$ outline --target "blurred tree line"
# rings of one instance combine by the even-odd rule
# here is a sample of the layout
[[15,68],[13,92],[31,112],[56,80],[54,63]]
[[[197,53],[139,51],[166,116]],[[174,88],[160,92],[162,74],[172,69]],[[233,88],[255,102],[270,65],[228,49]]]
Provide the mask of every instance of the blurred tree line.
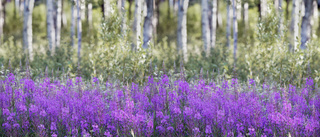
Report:
[[123,82],[143,82],[150,75],[159,75],[165,73],[175,76],[180,71],[185,71],[185,77],[189,80],[199,77],[201,68],[209,75],[220,76],[227,78],[237,77],[245,81],[251,77],[261,82],[272,81],[278,81],[285,84],[289,82],[299,84],[306,77],[314,77],[318,82],[319,76],[318,72],[319,64],[316,60],[320,57],[317,36],[319,34],[318,5],[320,1],[312,0],[67,0],[0,0],[0,63],[6,67],[21,68],[30,62],[33,77],[37,76],[47,68],[54,70],[63,71],[72,77],[80,75],[86,78],[98,77],[104,80],[119,80]]

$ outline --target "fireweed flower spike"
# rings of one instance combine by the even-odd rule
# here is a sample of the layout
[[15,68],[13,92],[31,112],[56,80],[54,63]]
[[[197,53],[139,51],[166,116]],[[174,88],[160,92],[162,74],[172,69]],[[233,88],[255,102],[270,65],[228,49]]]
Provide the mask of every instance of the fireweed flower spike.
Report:
[[[281,89],[273,88],[265,83],[260,86],[250,79],[248,84],[242,86],[237,79],[225,80],[220,84],[212,82],[207,84],[205,80],[199,80],[193,83],[189,83],[182,79],[174,81],[164,74],[159,80],[150,77],[144,85],[140,85],[133,83],[129,86],[120,87],[117,83],[106,82],[105,88],[98,87],[100,81],[96,78],[92,78],[93,85],[89,86],[79,77],[63,81],[52,81],[48,78],[36,82],[28,77],[17,79],[13,74],[9,74],[4,80],[0,80],[0,136],[22,136],[26,134],[32,135],[47,136],[131,136],[133,132],[135,136],[213,136],[217,135],[238,136],[285,136],[289,134],[293,136],[320,136],[320,93],[315,92],[314,81],[310,78],[306,79],[306,83],[303,88],[297,88],[293,85]],[[263,92],[257,90],[262,88]]]

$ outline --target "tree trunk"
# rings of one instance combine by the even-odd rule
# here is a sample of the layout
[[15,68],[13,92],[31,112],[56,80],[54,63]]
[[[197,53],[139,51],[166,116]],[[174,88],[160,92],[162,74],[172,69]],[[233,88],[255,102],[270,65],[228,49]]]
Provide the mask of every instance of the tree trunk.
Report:
[[77,52],[78,56],[78,64],[80,64],[81,58],[80,54],[81,48],[82,35],[82,31],[81,16],[81,7],[80,0],[76,0],[77,2],[77,24],[78,22],[77,26],[78,42],[78,54]]
[[63,9],[64,5],[63,1],[62,3],[61,15],[62,17],[62,27],[67,27],[67,18],[65,13]]
[[260,10],[261,19],[264,19],[266,15],[267,11],[267,6],[268,8],[267,3],[267,1],[265,0],[260,0],[260,8],[261,12]]
[[278,31],[279,36],[282,36],[282,32],[283,28],[282,30],[283,26],[282,27],[283,22],[282,15],[283,15],[282,4],[282,0],[277,0],[278,4],[276,5],[279,7],[276,7],[279,20],[279,24]]
[[110,0],[104,0],[103,6],[104,12],[103,11],[104,18],[108,17],[110,12]]
[[153,9],[153,1],[155,0],[146,0],[147,10],[147,16],[145,18],[143,28],[143,46],[141,46],[145,49],[149,48],[148,47],[148,44],[152,37],[152,31],[153,33],[152,28],[153,28],[152,24],[153,12],[154,7]]
[[131,20],[132,14],[131,12],[132,8],[132,0],[129,0],[129,9],[128,10],[129,14],[128,12],[129,16],[129,20]]
[[217,2],[217,28],[223,25],[223,22],[221,14],[219,11],[219,0]]
[[297,46],[297,41],[299,29],[298,22],[299,24],[299,6],[298,8],[299,1],[297,0],[292,0],[293,7],[292,8],[292,16],[290,29],[291,35],[291,42],[289,46],[290,51],[294,51],[296,44]]
[[286,0],[286,20],[289,20],[289,4],[290,0]]
[[70,35],[71,39],[71,46],[74,47],[74,42],[75,28],[75,20],[76,14],[75,9],[76,11],[75,6],[74,0],[71,5],[71,37]]
[[2,5],[2,0],[0,0],[0,45],[2,40],[3,35],[3,31],[4,21],[3,11],[4,9]]
[[276,13],[276,15],[279,11],[279,0],[274,0],[274,6]]
[[[23,32],[23,36],[24,50],[27,55],[28,55],[30,60],[33,60],[33,55],[32,38],[32,15],[34,4],[34,0],[25,0],[24,9],[24,17]],[[29,51],[26,51],[27,50]]]
[[55,45],[56,47],[55,40],[56,42],[55,35],[54,18],[54,13],[53,4],[53,0],[47,0],[47,35],[49,44],[49,48],[51,52],[52,56],[54,54],[55,50]]
[[234,54],[233,52],[234,58],[234,71],[236,67],[236,63],[237,59],[236,57],[237,45],[237,31],[238,33],[237,26],[237,21],[236,8],[237,2],[234,0],[233,1],[232,3],[233,7],[233,31],[234,47]]
[[231,21],[230,23],[231,20],[230,19],[231,16],[230,13],[230,8],[231,6],[230,5],[231,1],[228,1],[227,4],[227,23],[226,28],[227,26],[226,31],[226,41],[227,39],[226,46],[229,47],[230,45],[230,36],[231,32],[230,25]]
[[304,0],[305,9],[305,13],[302,21],[301,30],[301,43],[300,48],[304,50],[305,48],[306,50],[306,44],[309,39],[310,39],[311,31],[311,23],[310,23],[312,15],[313,9],[313,1],[311,0]]
[[140,46],[141,29],[141,18],[142,4],[142,0],[135,0],[135,7],[134,16],[133,31],[134,35],[133,37],[134,43],[132,48],[134,49],[137,47],[135,46]]
[[57,0],[57,12],[56,19],[57,17],[56,22],[56,46],[59,47],[60,47],[61,31],[62,14],[62,0]]
[[241,16],[242,18],[241,13],[242,9],[241,0],[236,0],[237,3],[236,8],[237,12],[236,10],[237,17],[237,20],[241,20]]
[[319,16],[318,11],[318,7],[317,0],[314,0],[313,3],[313,16],[311,25],[313,29],[311,29],[312,33],[312,37],[316,38],[317,37],[316,32],[316,31],[318,27],[318,18]]
[[89,30],[93,29],[92,28],[92,3],[88,3],[88,14],[87,12],[88,18]]
[[204,50],[206,52],[206,56],[209,56],[210,52],[209,43],[210,45],[210,40],[209,36],[210,37],[208,17],[208,1],[206,0],[201,0],[202,16],[201,20],[202,24],[202,35]]
[[217,2],[219,0],[213,0],[212,3],[212,14],[211,29],[211,48],[214,48],[215,47],[216,37],[217,21],[217,13],[218,9],[217,5],[218,7]]
[[246,3],[244,3],[244,17],[243,15],[244,19],[244,22],[246,30],[248,30],[249,26],[249,21],[248,23],[249,19],[249,16],[248,11],[249,5],[246,1]]
[[86,18],[86,1],[85,0],[81,0],[80,3],[80,10],[81,14],[80,12],[81,18],[81,20],[85,20]]
[[121,0],[121,7],[122,21],[122,32],[124,35],[126,28],[126,17],[125,4],[125,0]]
[[187,25],[186,27],[187,21],[187,12],[189,1],[190,0],[179,0],[178,7],[178,20],[177,37],[177,43],[179,52],[182,52],[182,54],[180,53],[183,57],[183,58],[186,63],[188,59],[187,54]]

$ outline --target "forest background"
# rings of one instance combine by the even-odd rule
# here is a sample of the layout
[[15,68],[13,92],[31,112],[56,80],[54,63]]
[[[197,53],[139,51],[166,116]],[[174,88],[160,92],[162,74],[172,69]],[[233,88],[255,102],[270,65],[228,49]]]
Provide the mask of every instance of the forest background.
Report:
[[320,33],[318,7],[320,1],[312,0],[207,0],[118,0],[78,0],[74,1],[66,0],[0,0],[0,60],[2,77],[11,72],[25,72],[30,69],[30,73],[33,78],[49,75],[60,80],[64,76],[75,77],[79,75],[86,79],[97,77],[103,81],[118,81],[122,83],[136,82],[141,83],[145,82],[150,75],[159,76],[165,73],[173,77],[179,77],[182,71],[188,81],[201,77],[208,78],[221,78],[230,79],[235,77],[243,81],[254,79],[259,83],[272,82],[301,85],[306,77],[312,77],[317,84],[320,78],[319,69],[320,50],[318,37]]

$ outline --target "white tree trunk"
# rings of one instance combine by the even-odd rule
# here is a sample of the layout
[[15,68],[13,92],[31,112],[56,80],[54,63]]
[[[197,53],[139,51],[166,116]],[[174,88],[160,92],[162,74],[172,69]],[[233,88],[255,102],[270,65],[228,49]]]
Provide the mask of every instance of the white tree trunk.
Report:
[[297,40],[299,33],[299,6],[298,8],[299,1],[297,0],[292,0],[293,7],[292,8],[292,16],[290,29],[291,35],[291,42],[290,47],[289,47],[291,51],[295,51],[294,50],[297,45],[298,39]]
[[[23,36],[24,50],[29,56],[30,60],[33,60],[33,55],[32,38],[32,15],[34,4],[34,0],[25,0],[24,9],[24,17],[23,32]],[[27,50],[29,51],[26,51]]]
[[209,27],[208,10],[208,1],[206,0],[201,0],[202,15],[201,19],[202,25],[202,35],[204,50],[206,52],[206,56],[209,56],[210,52],[209,43],[210,45],[210,40],[209,36],[210,37]]
[[231,15],[230,11],[231,5],[230,6],[231,1],[228,1],[227,4],[227,18],[226,33],[226,41],[227,39],[226,46],[229,47],[230,45],[230,40],[231,28],[230,23],[231,25],[231,21],[230,17],[231,19]]
[[241,14],[242,12],[241,13],[242,9],[241,0],[237,0],[234,2],[237,2],[236,9],[237,20],[241,20],[242,18]]
[[267,13],[267,7],[268,9],[267,0],[260,0],[260,6],[261,14],[261,18],[264,19]]
[[153,6],[153,0],[148,0],[146,1],[147,9],[147,16],[145,18],[143,28],[143,46],[141,46],[145,49],[149,48],[148,47],[148,44],[152,37],[152,32],[153,32],[152,28],[153,28],[152,22],[153,14],[154,11],[152,10],[154,9]]
[[78,64],[80,64],[81,58],[80,54],[81,48],[82,35],[82,31],[81,16],[81,7],[80,0],[76,0],[77,2],[77,24],[78,22],[77,28],[78,32],[77,30],[78,38]]
[[316,0],[314,0],[313,3],[313,17],[311,21],[312,21],[311,24],[311,25],[313,29],[311,30],[312,32],[312,37],[317,38],[316,31],[313,30],[316,30],[318,27],[318,16],[319,18],[318,9],[318,5]]
[[110,10],[110,0],[104,0],[104,5],[103,3],[104,9],[104,13],[103,13],[105,18],[109,16]]
[[47,0],[47,35],[49,44],[49,48],[52,54],[53,55],[55,51],[55,45],[56,47],[55,40],[56,42],[55,35],[54,18],[53,1],[53,0]]
[[134,47],[132,48],[136,48],[136,46],[139,46],[141,42],[140,43],[141,31],[141,20],[142,4],[142,0],[135,0],[135,4],[134,19],[133,27],[134,37],[133,35],[134,43]]
[[246,3],[244,3],[244,18],[245,28],[248,29],[249,27],[249,21],[248,23],[249,19],[249,16],[248,11],[249,5],[246,1]]
[[178,23],[177,38],[177,42],[179,53],[182,49],[182,55],[185,62],[187,62],[188,59],[187,54],[187,25],[186,27],[187,21],[187,11],[189,3],[189,0],[179,0],[178,7]]
[[282,36],[283,26],[283,24],[282,26],[283,22],[282,19],[283,21],[282,17],[283,13],[282,6],[282,0],[277,0],[278,4],[276,5],[279,7],[276,7],[279,20],[278,34],[281,36]]
[[126,33],[125,32],[127,26],[126,25],[126,17],[125,4],[125,0],[121,0],[121,7],[122,21],[122,33]]
[[276,15],[279,11],[279,0],[274,0],[274,8],[276,12]]
[[233,1],[232,3],[233,7],[233,31],[234,47],[234,54],[233,52],[234,56],[234,70],[236,66],[236,61],[237,57],[236,59],[237,44],[237,31],[238,33],[237,26],[237,21],[236,8],[237,2],[234,0]]
[[301,28],[301,43],[300,48],[302,49],[306,49],[306,44],[309,39],[310,39],[311,31],[311,23],[310,23],[313,11],[313,1],[311,0],[304,0],[305,9],[305,13],[302,21]]
[[217,14],[218,8],[217,1],[219,0],[213,0],[212,3],[212,16],[211,29],[212,27],[211,32],[211,48],[214,48],[215,46],[216,41],[216,37],[217,21]]
[[57,0],[57,8],[56,23],[56,46],[59,47],[60,47],[61,31],[62,14],[62,0]]
[[117,3],[118,12],[121,12],[122,4],[122,0],[118,0]]
[[75,9],[76,11],[75,4],[74,5],[72,1],[71,8],[71,37],[70,35],[71,39],[71,46],[73,47],[74,46],[74,42],[75,28],[75,22],[76,14]]
[[88,3],[88,16],[89,30],[93,29],[92,28],[92,3]]
[[81,20],[85,20],[86,18],[86,0],[81,0],[80,3],[80,10],[81,14],[80,12],[81,18]]
[[2,6],[2,0],[0,0],[0,43],[1,45],[1,40],[3,35],[3,31],[4,21],[4,17],[3,12],[4,8]]

